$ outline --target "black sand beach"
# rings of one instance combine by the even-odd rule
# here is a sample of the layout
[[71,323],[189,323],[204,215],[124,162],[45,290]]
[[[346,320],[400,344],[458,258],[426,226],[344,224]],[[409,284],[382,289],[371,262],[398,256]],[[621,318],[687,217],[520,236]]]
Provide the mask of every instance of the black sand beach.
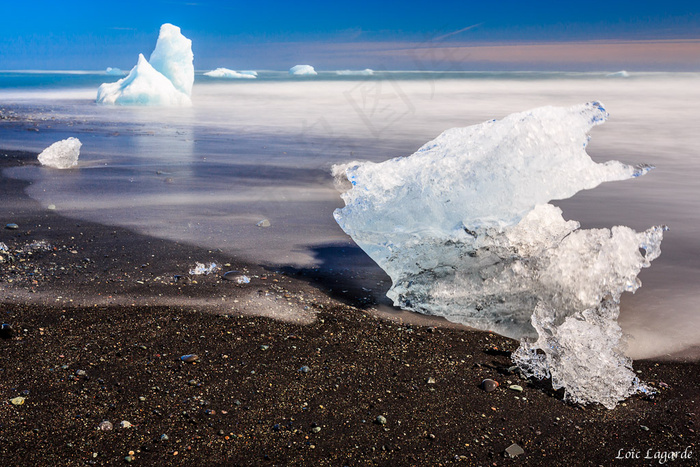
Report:
[[[700,366],[696,360],[634,361],[634,369],[659,392],[652,398],[633,397],[615,409],[567,404],[549,384],[524,380],[511,370],[510,354],[518,343],[494,334],[444,326],[432,327],[379,318],[370,311],[372,300],[341,271],[306,271],[245,264],[221,253],[138,235],[127,230],[69,219],[47,210],[23,194],[26,182],[1,178],[0,224],[17,223],[18,229],[0,229],[0,239],[10,251],[0,253],[0,320],[7,325],[0,340],[0,464],[5,465],[94,465],[130,463],[144,465],[442,465],[699,465]],[[0,151],[0,168],[36,162],[36,154]],[[225,265],[219,273],[203,276],[188,275],[196,261]],[[247,285],[223,279],[221,274],[234,269],[251,279]],[[485,377],[501,384],[493,393],[479,388]],[[198,359],[188,364],[180,358],[193,353]]]

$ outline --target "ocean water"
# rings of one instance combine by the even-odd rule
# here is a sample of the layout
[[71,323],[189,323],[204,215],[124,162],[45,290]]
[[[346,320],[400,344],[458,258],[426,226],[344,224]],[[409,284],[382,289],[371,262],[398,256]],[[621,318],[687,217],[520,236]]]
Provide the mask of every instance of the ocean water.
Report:
[[[347,269],[379,298],[389,286],[383,273],[363,255],[333,221],[332,210],[343,205],[329,171],[332,164],[354,160],[378,161],[409,154],[447,128],[470,125],[542,105],[572,105],[594,100],[602,101],[612,116],[605,125],[594,128],[588,151],[594,159],[650,164],[658,167],[645,177],[601,186],[558,203],[567,218],[579,220],[584,228],[626,225],[640,231],[658,223],[670,226],[662,245],[662,256],[639,276],[644,285],[636,294],[623,296],[621,326],[630,336],[628,353],[635,358],[690,352],[700,344],[700,242],[696,239],[700,228],[700,131],[700,74],[631,73],[626,77],[597,73],[468,73],[382,72],[370,77],[321,73],[316,77],[291,77],[285,72],[261,72],[257,80],[217,80],[197,74],[190,108],[130,108],[97,106],[94,101],[99,83],[118,79],[98,72],[0,72],[0,148],[39,151],[56,141],[73,135],[83,142],[78,170],[58,171],[36,166],[6,170],[6,175],[32,181],[28,194],[45,206],[53,204],[61,215],[127,227],[139,232],[234,254],[247,260],[276,267]],[[271,222],[267,229],[255,225],[265,218]]]

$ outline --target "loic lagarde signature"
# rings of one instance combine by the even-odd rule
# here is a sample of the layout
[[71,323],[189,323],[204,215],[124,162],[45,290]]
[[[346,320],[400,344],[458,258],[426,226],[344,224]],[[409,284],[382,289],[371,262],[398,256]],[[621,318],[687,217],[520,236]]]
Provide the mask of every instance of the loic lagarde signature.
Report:
[[651,391],[632,371],[630,359],[620,350],[622,335],[618,322],[620,294],[634,291],[641,285],[636,275],[658,256],[665,226],[655,226],[640,234],[627,227],[581,230],[577,221],[563,219],[561,210],[547,202],[571,197],[580,190],[592,189],[603,182],[628,179],[645,174],[653,167],[628,165],[615,161],[595,163],[586,152],[589,129],[606,121],[608,113],[599,101],[568,108],[542,107],[473,126],[447,130],[410,156],[378,163],[354,162],[333,167],[335,177],[346,182],[342,197],[346,205],[333,214],[340,227],[393,279],[388,295],[401,308],[444,317],[452,321],[518,339],[522,343],[512,358],[526,375],[540,378],[551,377],[555,389],[564,387],[567,400],[583,404],[597,402],[610,408],[634,393]]

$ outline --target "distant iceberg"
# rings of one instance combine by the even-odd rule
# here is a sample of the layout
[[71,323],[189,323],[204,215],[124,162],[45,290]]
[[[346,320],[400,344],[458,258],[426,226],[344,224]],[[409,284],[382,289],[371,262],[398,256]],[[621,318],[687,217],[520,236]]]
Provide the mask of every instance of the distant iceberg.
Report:
[[617,322],[621,293],[634,291],[641,285],[636,275],[659,255],[664,226],[658,226],[639,233],[627,227],[581,230],[577,221],[563,219],[562,211],[548,201],[568,198],[581,190],[594,188],[600,183],[637,177],[648,172],[652,167],[627,165],[616,161],[595,163],[585,151],[589,129],[606,121],[608,113],[601,103],[594,102],[569,108],[543,107],[468,127],[449,129],[408,157],[400,157],[380,163],[355,162],[333,167],[335,177],[349,181],[342,196],[346,206],[333,214],[344,231],[393,279],[388,295],[401,308],[444,317],[452,321],[522,340],[513,358],[527,376],[551,377],[554,388],[565,388],[567,399],[579,403],[598,402],[610,408],[633,393],[654,391],[639,381],[621,347],[622,332]]
[[107,67],[105,71],[105,74],[113,76],[122,76],[126,73],[125,72],[119,68],[113,67]]
[[631,75],[627,72],[628,71],[623,70],[616,72],[607,74],[606,77],[617,78],[627,78]]
[[336,71],[337,76],[338,75],[345,76],[370,76],[374,74],[374,71],[371,69],[366,69],[364,70],[340,70]]
[[68,169],[77,165],[80,151],[82,144],[79,139],[71,136],[70,138],[56,142],[52,144],[38,155],[38,161],[44,166],[60,169]]
[[310,76],[317,75],[317,73],[312,65],[297,65],[289,69],[289,75],[302,76],[300,75]]
[[141,53],[137,65],[131,70],[128,76],[114,83],[104,83],[99,87],[96,102],[102,104],[122,105],[187,106],[192,104],[190,99],[194,78],[193,54],[191,48],[192,42],[181,34],[179,27],[166,23],[161,26],[159,37],[149,63]]
[[218,68],[204,73],[204,75],[214,78],[239,79],[253,79],[257,78],[257,72],[253,71],[240,71],[240,72],[225,68]]

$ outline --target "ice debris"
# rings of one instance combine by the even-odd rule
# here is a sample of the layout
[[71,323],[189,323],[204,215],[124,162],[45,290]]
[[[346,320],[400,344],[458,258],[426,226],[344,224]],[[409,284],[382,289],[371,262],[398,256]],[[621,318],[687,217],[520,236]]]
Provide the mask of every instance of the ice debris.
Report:
[[370,76],[374,75],[374,71],[373,70],[368,68],[369,69],[359,70],[340,70],[336,71],[336,74],[342,76]]
[[214,78],[239,79],[253,79],[257,78],[257,72],[253,71],[237,71],[225,68],[218,68],[204,73],[204,75]]
[[136,65],[127,76],[114,83],[104,83],[99,87],[96,101],[101,104],[124,105],[185,106],[191,105],[191,94],[194,78],[193,54],[191,47],[191,40],[182,35],[179,27],[166,23],[161,26],[159,37],[149,63],[141,53]]
[[289,69],[289,75],[298,75],[296,76],[304,75],[309,76],[318,75],[313,66],[307,65],[297,65]]
[[605,229],[580,230],[578,221],[564,220],[561,210],[547,201],[566,198],[604,182],[627,179],[648,173],[650,166],[635,167],[617,162],[596,163],[585,153],[589,130],[609,117],[601,103],[593,102],[569,108],[543,107],[465,128],[449,129],[411,155],[379,163],[355,162],[333,167],[335,177],[349,181],[342,196],[347,206],[334,212],[335,220],[393,280],[388,294],[395,305],[521,340],[521,345],[512,358],[526,376],[551,377],[555,389],[564,387],[567,399],[579,403],[598,402],[610,408],[631,394],[650,391],[631,370],[631,361],[621,350],[622,333],[617,322],[620,296],[625,291],[633,292],[641,285],[636,274],[658,256],[665,227],[657,226],[640,233],[621,226]]
[[107,67],[105,71],[105,74],[113,76],[122,76],[126,73],[125,72],[119,68],[113,67]]
[[38,160],[42,165],[59,169],[67,169],[77,165],[80,151],[82,144],[80,140],[74,137],[69,137],[68,139],[62,140],[54,143],[47,148],[38,155]]
[[189,270],[189,275],[207,275],[216,272],[220,270],[220,266],[213,262],[208,265],[201,263],[197,262],[194,268]]

